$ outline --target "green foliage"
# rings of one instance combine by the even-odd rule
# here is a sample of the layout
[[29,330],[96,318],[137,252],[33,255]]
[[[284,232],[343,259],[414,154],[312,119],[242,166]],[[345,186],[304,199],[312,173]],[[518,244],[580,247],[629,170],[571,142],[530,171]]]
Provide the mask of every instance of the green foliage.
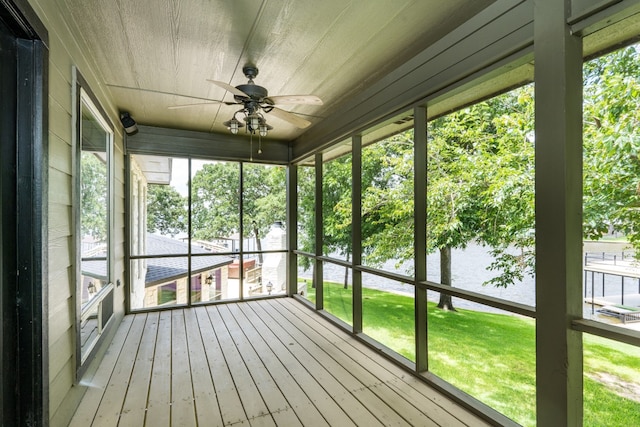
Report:
[[352,227],[351,214],[351,171],[352,163],[350,154],[330,161],[324,164],[322,188],[323,200],[322,208],[323,218],[323,254],[337,253],[342,256],[348,257],[351,252],[352,243],[351,238]]
[[378,266],[390,259],[396,259],[398,268],[403,261],[413,259],[414,223],[413,180],[414,175],[413,132],[407,131],[363,148],[362,159],[362,241],[365,264]]
[[[534,87],[528,85],[430,121],[428,132],[427,248],[429,253],[445,248],[463,248],[472,241],[488,247],[495,260],[489,268],[497,273],[487,284],[506,287],[534,271],[535,219]],[[626,234],[634,246],[640,248],[640,135],[637,130],[640,126],[640,53],[638,47],[630,47],[586,63],[584,69],[584,238],[597,239],[612,229]],[[362,161],[362,208],[363,254],[368,265],[378,266],[392,258],[399,263],[413,259],[413,135],[410,130],[363,148]],[[325,164],[323,182],[324,252],[348,255],[351,250],[351,156],[343,156]],[[300,188],[308,196],[299,198],[302,230],[301,249],[312,252],[313,226],[313,190]]]
[[599,239],[604,234],[614,230],[626,234],[636,249],[640,247],[640,163],[638,156],[640,149],[640,135],[637,130],[640,124],[640,53],[637,47],[629,47],[585,63],[584,80],[584,120],[583,133],[584,155],[584,195],[584,234],[586,238]]
[[[243,205],[245,236],[251,236],[261,238],[267,234],[272,224],[277,221],[286,222],[286,169],[282,167],[248,164],[243,164]],[[250,235],[247,230],[251,231]]]
[[489,247],[495,259],[490,268],[498,273],[489,283],[497,286],[506,286],[533,272],[534,248],[535,200],[534,145],[532,140],[534,117],[533,86],[526,86],[432,121],[429,126],[427,207],[429,252],[445,247],[464,248],[471,240]]
[[105,241],[107,237],[107,210],[108,204],[107,179],[107,166],[94,152],[82,151],[81,158],[81,175],[80,179],[81,189],[81,236],[92,236],[96,241]]
[[193,177],[191,185],[192,203],[192,223],[193,235],[194,239],[211,240],[227,237],[239,230],[240,194],[240,166],[236,163],[217,162],[204,164],[202,169],[198,170]]
[[147,221],[147,230],[150,232],[158,232],[164,235],[169,235],[173,237],[182,232],[187,232],[187,201],[185,197],[181,196],[176,189],[168,185],[162,185],[150,184],[148,187],[147,212],[148,216]]
[[[240,167],[238,163],[215,162],[205,164],[194,176],[192,182],[192,226],[195,239],[212,240],[229,236],[240,231]],[[243,213],[244,237],[255,237],[258,245],[274,221],[286,221],[286,201],[285,168],[274,166],[243,164]]]
[[[533,271],[534,217],[534,146],[532,141],[534,108],[532,86],[527,86],[432,121],[428,129],[427,189],[428,253],[447,248],[463,248],[472,241],[489,246],[496,260],[491,266],[499,274],[489,282],[497,286],[506,286]],[[363,193],[362,206],[363,252],[369,264],[380,265],[390,259],[395,259],[399,264],[414,258],[413,151],[413,131],[407,131],[363,148],[362,183]],[[350,193],[345,191],[343,198],[350,197]]]
[[[298,227],[298,249],[310,253],[314,253],[315,229],[315,167],[302,166],[298,168],[298,180],[297,184],[298,202],[298,213],[297,217]],[[308,258],[303,258],[304,262],[308,263]],[[308,264],[304,266],[308,269]]]

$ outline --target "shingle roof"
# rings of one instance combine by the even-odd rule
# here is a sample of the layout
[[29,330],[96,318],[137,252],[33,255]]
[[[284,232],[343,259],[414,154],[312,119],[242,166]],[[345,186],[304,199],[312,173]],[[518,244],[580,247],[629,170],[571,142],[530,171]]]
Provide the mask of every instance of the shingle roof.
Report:
[[[160,258],[151,258],[147,260],[147,271],[145,279],[145,286],[150,286],[175,280],[186,276],[188,272],[187,269],[187,256],[182,257]],[[186,254],[188,250],[188,244],[168,237],[160,236],[155,234],[147,233],[147,248],[149,253],[160,254],[158,253],[171,254]],[[197,256],[191,258],[191,266],[192,274],[210,270],[229,264],[234,260],[231,257],[222,255],[211,255],[207,256]],[[192,245],[191,250],[192,254],[211,254],[211,252],[198,246]]]
[[[185,254],[181,256],[162,258],[147,258],[147,272],[145,278],[146,287],[175,280],[186,276],[188,272],[188,256],[188,244],[178,240],[163,236],[146,233],[147,253],[156,255],[165,254]],[[199,246],[192,245],[191,254],[212,254],[207,256],[192,256],[191,261],[191,269],[193,274],[218,268],[233,262],[233,258],[223,255],[217,255]],[[106,278],[106,260],[82,260],[82,271],[85,275],[102,279]],[[106,254],[100,254],[103,258]]]

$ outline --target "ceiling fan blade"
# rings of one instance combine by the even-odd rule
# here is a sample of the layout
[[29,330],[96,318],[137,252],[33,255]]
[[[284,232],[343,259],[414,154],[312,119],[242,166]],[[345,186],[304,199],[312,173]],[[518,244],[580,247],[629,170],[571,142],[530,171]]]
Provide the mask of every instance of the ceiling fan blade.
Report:
[[323,105],[322,100],[318,97],[314,95],[282,95],[280,96],[273,96],[266,98],[266,101],[274,105],[294,104],[313,105]]
[[302,129],[307,127],[312,123],[301,118],[290,112],[274,107],[268,112],[276,117],[288,122],[297,127]]
[[187,108],[196,106],[209,105],[225,103],[222,101],[211,101],[209,102],[202,102],[198,103],[186,104],[177,105],[169,106],[168,109],[176,109]]
[[224,82],[208,79],[206,80],[224,89],[235,95],[242,97],[249,98],[249,95],[248,95],[242,91],[231,85]]

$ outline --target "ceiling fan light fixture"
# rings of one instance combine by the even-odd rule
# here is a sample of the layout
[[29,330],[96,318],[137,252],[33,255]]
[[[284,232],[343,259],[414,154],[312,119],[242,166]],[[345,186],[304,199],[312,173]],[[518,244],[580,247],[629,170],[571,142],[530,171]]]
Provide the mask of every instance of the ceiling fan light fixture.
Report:
[[234,115],[234,117],[230,120],[228,121],[223,123],[223,125],[227,127],[230,131],[234,135],[238,133],[239,128],[244,127],[244,125],[237,120]]
[[262,118],[260,119],[259,128],[258,126],[260,136],[265,137],[267,136],[268,132],[269,131],[273,129],[273,127],[267,124],[266,119]]
[[251,114],[247,117],[250,129],[250,131],[254,132],[254,131],[258,130],[260,123],[260,118],[257,114],[253,113],[255,114]]

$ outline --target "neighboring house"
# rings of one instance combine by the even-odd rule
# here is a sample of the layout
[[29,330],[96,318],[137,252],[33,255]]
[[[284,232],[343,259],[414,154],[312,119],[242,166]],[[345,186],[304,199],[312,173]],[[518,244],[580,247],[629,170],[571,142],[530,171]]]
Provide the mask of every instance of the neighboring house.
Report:
[[[147,272],[139,277],[134,276],[132,282],[132,294],[142,298],[143,303],[140,307],[152,307],[169,303],[186,304],[188,298],[187,294],[188,266],[186,257],[162,257],[139,260],[138,267]],[[216,255],[209,251],[193,244],[191,254],[208,254],[208,256],[201,256],[192,257],[191,266],[191,280],[192,302],[200,302],[225,298],[228,292],[229,276],[229,265],[235,262],[233,258],[223,255]],[[87,299],[98,291],[105,284],[106,274],[106,262],[99,260],[83,261],[83,294]],[[146,245],[150,253],[157,254],[188,254],[188,243],[151,233],[146,233]]]
[[[169,303],[186,304],[188,299],[187,286],[188,277],[187,258],[153,258],[146,261],[146,273],[144,277],[144,307],[151,307]],[[199,256],[191,257],[191,282],[192,302],[200,302],[226,298],[229,284],[229,266],[234,261],[232,257],[221,255],[213,255],[212,252],[193,245],[191,249],[191,254],[212,254],[208,256]],[[188,245],[180,241],[151,233],[147,233],[147,243],[150,253],[187,253]],[[135,293],[139,293],[142,283],[135,280],[131,282]]]

